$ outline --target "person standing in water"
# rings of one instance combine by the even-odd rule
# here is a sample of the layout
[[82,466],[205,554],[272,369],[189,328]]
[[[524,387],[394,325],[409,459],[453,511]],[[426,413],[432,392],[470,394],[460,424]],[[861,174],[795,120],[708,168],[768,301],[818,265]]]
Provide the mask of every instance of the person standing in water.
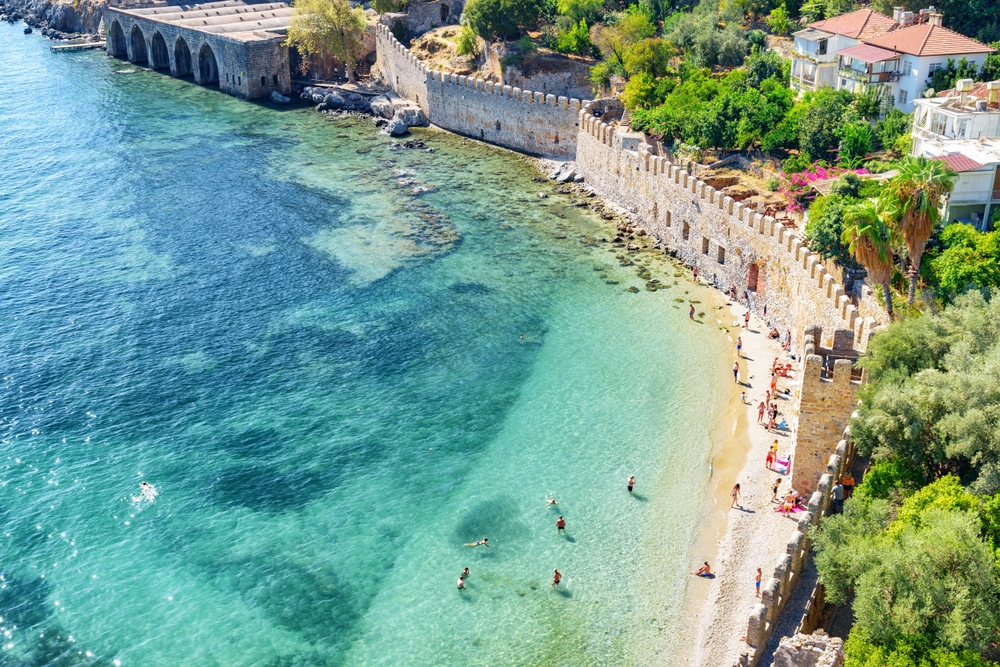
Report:
[[552,586],[558,586],[561,580],[562,575],[557,568],[554,568],[554,573],[553,577]]
[[733,371],[734,377],[734,383],[739,383],[739,365],[738,361],[734,363]]
[[742,339],[739,336],[736,342],[736,347],[738,355],[738,358],[742,358],[741,357]]
[[631,495],[635,482],[635,476],[633,475],[629,477],[627,484],[628,491]]
[[556,524],[557,532],[561,533],[565,533],[566,523],[564,519],[562,515],[559,515]]
[[465,582],[464,584],[465,579],[464,575],[460,576],[456,583],[459,590],[464,590],[465,588]]
[[695,309],[693,305],[691,305],[689,311],[689,318],[693,320],[694,318],[695,313]]

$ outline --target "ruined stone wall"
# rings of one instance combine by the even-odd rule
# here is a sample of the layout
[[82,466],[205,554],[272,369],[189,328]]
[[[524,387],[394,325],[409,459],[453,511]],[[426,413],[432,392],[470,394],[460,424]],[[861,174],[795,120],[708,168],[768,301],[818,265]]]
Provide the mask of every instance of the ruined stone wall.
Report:
[[797,633],[794,637],[787,637],[782,639],[774,655],[773,667],[842,667],[845,659],[843,640],[837,637],[831,637],[821,634],[806,635]]
[[431,122],[450,131],[529,154],[572,160],[576,151],[579,120],[580,100],[535,92],[485,81],[481,79],[438,72],[428,72],[427,83]]
[[412,53],[398,42],[387,26],[380,24],[377,29],[378,64],[383,76],[396,93],[417,103],[433,124],[456,133],[529,154],[571,160],[575,156],[581,101],[502,85],[476,78],[428,70]]
[[802,333],[807,325],[819,324],[826,333],[845,328],[855,332],[854,340],[863,345],[876,322],[863,318],[844,291],[824,267],[818,255],[806,249],[794,231],[713,189],[691,174],[692,166],[671,164],[666,158],[649,155],[640,135],[622,134],[590,113],[589,103],[580,114],[580,129],[576,155],[577,170],[597,192],[631,211],[645,230],[688,265],[697,265],[701,276],[723,290],[735,284],[738,296],[748,289],[752,308],[762,318],[767,307],[766,321],[778,329],[791,331],[796,350],[803,350]]
[[432,122],[437,122],[431,115],[428,104],[427,81],[427,69],[420,60],[396,39],[388,26],[380,23],[376,27],[376,67],[395,93],[418,104]]

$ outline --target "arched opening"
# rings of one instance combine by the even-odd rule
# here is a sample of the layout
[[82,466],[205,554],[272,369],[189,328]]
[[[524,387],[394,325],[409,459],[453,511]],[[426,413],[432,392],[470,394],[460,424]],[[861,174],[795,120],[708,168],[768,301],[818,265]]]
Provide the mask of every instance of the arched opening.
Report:
[[152,69],[157,70],[169,69],[169,55],[166,43],[163,37],[159,32],[155,32],[152,37],[151,41],[150,56],[150,65]]
[[754,263],[750,265],[748,273],[747,288],[748,291],[756,291],[759,277],[759,269],[758,264]]
[[440,8],[440,13],[441,23],[445,25],[448,21],[450,13],[450,9],[448,5],[442,4]]
[[219,72],[216,58],[213,51],[207,43],[201,47],[199,54],[199,63],[200,83],[203,85],[215,83],[219,83]]
[[118,21],[114,20],[111,24],[108,44],[107,46],[109,54],[113,57],[128,60],[127,44],[123,29]]
[[130,51],[131,55],[130,62],[137,64],[144,64],[148,62],[147,50],[144,36],[138,25],[132,27],[130,42]]
[[175,46],[175,76],[183,78],[193,75],[191,56],[189,48],[185,41],[182,37],[178,37]]

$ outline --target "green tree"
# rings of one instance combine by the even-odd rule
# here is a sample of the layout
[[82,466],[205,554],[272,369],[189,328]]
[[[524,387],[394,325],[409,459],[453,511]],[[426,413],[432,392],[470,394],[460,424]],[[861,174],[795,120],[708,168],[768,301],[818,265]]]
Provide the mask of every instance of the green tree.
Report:
[[347,0],[298,0],[294,6],[285,43],[296,48],[308,62],[315,62],[327,67],[338,61],[344,65],[350,82],[354,82],[354,65],[360,55],[367,24],[364,13],[360,7],[353,9]]
[[945,295],[957,293],[969,288],[978,289],[1000,287],[1000,231],[980,232],[970,225],[962,224],[946,225],[939,238],[946,248],[931,260],[930,267],[934,282]]
[[853,266],[853,258],[846,243],[842,242],[844,231],[844,210],[856,200],[832,194],[817,197],[809,207],[809,216],[806,226],[806,237],[810,248],[825,258],[835,258],[844,265]]
[[771,11],[766,20],[766,22],[773,34],[780,35],[784,35],[788,32],[790,24],[788,13],[784,5],[779,5]]
[[783,60],[776,51],[754,51],[745,58],[746,85],[757,89],[765,80],[772,79],[780,81],[784,86],[783,73]]
[[629,47],[625,52],[623,58],[624,69],[630,77],[643,71],[655,78],[668,74],[670,60],[677,55],[677,51],[668,41],[658,38],[646,38]]
[[557,0],[557,8],[559,13],[570,18],[575,25],[582,21],[592,22],[603,7],[603,0]]
[[463,13],[467,24],[482,38],[488,43],[498,39],[505,40],[515,39],[521,35],[524,29],[534,26],[538,19],[539,7],[535,0],[470,0]]
[[855,168],[861,165],[866,157],[874,150],[875,136],[872,127],[867,121],[860,120],[843,124],[839,129],[838,134],[840,138],[838,157],[841,164],[849,168]]
[[473,29],[468,25],[463,25],[457,41],[456,52],[459,56],[471,55],[475,56],[479,54],[479,46],[478,37]]
[[960,58],[957,64],[954,58],[949,58],[945,66],[936,70],[932,76],[930,87],[937,91],[942,91],[951,89],[955,87],[957,81],[961,79],[974,79],[978,78],[978,65],[971,63],[970,64],[964,56]]
[[656,81],[653,76],[646,72],[640,72],[629,80],[625,87],[622,98],[626,108],[630,109],[643,108],[648,107],[655,103]]
[[957,296],[954,303],[938,313],[902,320],[873,336],[861,365],[869,370],[870,382],[859,390],[858,418],[852,419],[852,434],[860,452],[880,459],[896,458],[909,467],[922,470],[926,480],[951,471],[978,493],[993,493],[1000,489],[1000,384],[995,379],[1000,376],[1000,301],[995,290],[988,301],[979,290]]
[[893,310],[890,283],[894,268],[894,257],[893,252],[894,240],[891,226],[889,222],[894,216],[891,199],[870,199],[848,206],[843,213],[843,231],[841,237],[841,242],[848,245],[848,249],[858,262],[865,267],[872,282],[883,287],[887,313],[892,320]]
[[850,93],[824,88],[813,95],[798,120],[799,140],[799,149],[808,153],[815,159],[832,159],[834,150],[839,146],[839,131],[845,112],[853,99]]
[[1000,41],[995,41],[990,43],[991,47],[998,50],[988,55],[986,60],[983,64],[979,76],[979,81],[989,81],[1000,80]]
[[903,136],[909,136],[911,130],[913,113],[907,114],[893,107],[886,113],[884,117],[876,121],[874,129],[878,147],[886,150],[892,149],[899,138]]
[[572,53],[584,55],[590,53],[593,47],[589,37],[589,31],[585,19],[580,19],[578,23],[571,25],[569,29],[560,32],[557,36],[554,46],[555,50],[562,53]]
[[629,48],[641,41],[654,35],[655,29],[646,14],[639,12],[626,12],[616,16],[615,23],[599,24],[592,27],[590,36],[593,43],[598,48],[605,59],[624,66],[624,57]]
[[406,4],[405,0],[372,0],[371,5],[373,9],[380,14],[387,13],[397,12],[404,8]]
[[900,162],[898,175],[891,180],[890,184],[900,204],[900,234],[906,245],[910,262],[908,303],[912,305],[915,300],[921,258],[927,242],[935,226],[940,220],[939,204],[943,196],[952,191],[956,174],[942,161],[921,157],[906,157]]

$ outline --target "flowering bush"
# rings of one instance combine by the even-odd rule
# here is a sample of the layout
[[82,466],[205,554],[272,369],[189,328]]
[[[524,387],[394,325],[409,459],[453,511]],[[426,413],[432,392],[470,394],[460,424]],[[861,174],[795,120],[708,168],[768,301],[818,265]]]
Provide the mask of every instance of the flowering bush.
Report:
[[787,210],[794,213],[801,212],[804,208],[805,200],[809,198],[812,182],[838,177],[845,173],[854,173],[860,175],[866,175],[870,172],[863,168],[853,169],[846,169],[836,166],[831,166],[822,160],[809,166],[806,170],[795,173],[789,173],[781,172],[781,178],[779,191],[789,202]]

